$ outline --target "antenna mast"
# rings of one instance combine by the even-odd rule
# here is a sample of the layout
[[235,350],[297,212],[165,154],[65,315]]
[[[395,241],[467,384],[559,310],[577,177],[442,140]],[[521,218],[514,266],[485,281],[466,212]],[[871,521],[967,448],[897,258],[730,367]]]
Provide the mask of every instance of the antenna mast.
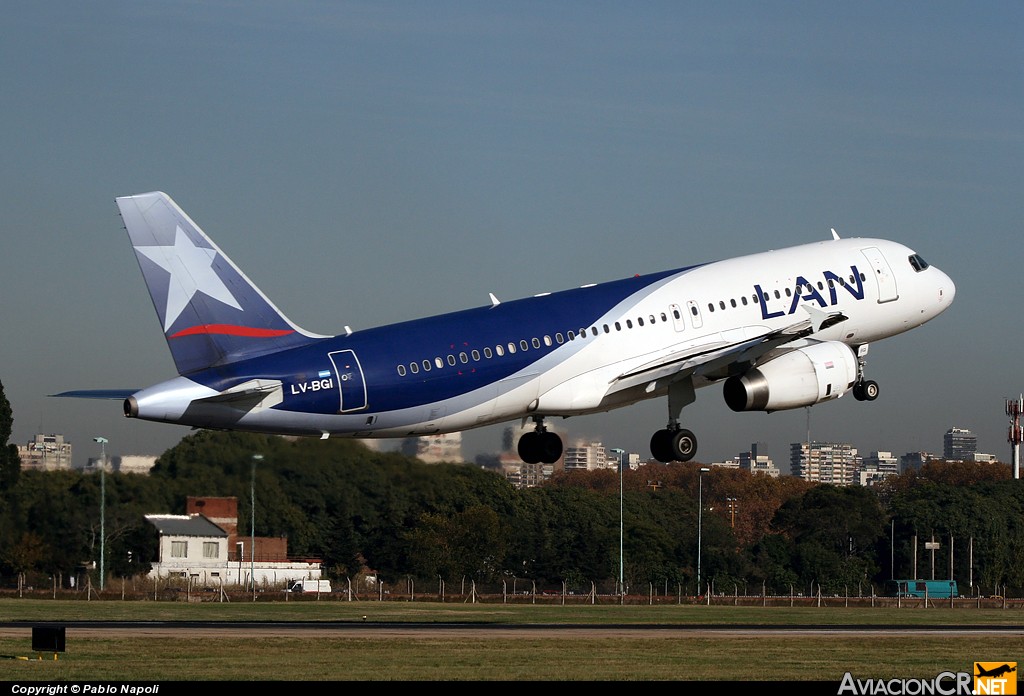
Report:
[[1011,419],[1009,430],[1008,441],[1011,446],[1011,457],[1013,477],[1016,480],[1020,478],[1020,460],[1019,453],[1022,436],[1021,416],[1024,411],[1024,395],[1021,395],[1017,400],[1006,400],[1006,413]]

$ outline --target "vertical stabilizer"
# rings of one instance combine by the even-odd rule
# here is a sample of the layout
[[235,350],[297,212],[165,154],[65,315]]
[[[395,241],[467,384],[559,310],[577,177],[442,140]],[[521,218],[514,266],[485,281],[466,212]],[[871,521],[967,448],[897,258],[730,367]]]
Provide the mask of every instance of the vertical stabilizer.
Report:
[[307,333],[292,323],[274,305],[167,195],[160,191],[115,199],[155,307],[178,372],[183,375],[202,369],[303,345],[322,337]]

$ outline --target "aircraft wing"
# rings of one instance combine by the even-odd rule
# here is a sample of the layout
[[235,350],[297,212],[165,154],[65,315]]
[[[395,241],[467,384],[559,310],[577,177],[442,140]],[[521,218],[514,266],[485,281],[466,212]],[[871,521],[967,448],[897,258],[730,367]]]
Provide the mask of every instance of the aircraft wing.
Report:
[[813,307],[802,305],[810,317],[779,329],[748,335],[749,329],[740,329],[722,333],[720,340],[700,344],[669,353],[617,377],[613,382],[619,389],[682,374],[711,374],[733,363],[754,363],[766,354],[782,345],[797,339],[807,337],[824,328],[828,328],[847,319],[841,312],[826,313]]

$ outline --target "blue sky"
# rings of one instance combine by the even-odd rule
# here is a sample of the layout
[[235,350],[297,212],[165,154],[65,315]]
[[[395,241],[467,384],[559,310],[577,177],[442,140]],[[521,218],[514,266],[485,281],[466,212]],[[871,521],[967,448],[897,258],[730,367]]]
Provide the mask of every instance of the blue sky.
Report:
[[[976,432],[981,450],[1009,458],[1003,400],[1022,393],[1021,254],[1024,208],[1024,5],[1018,2],[780,3],[580,2],[15,2],[0,25],[0,74],[3,86],[0,220],[3,230],[0,377],[15,414],[13,442],[24,443],[36,432],[61,432],[75,444],[77,462],[99,453],[91,437],[105,435],[109,454],[161,453],[189,430],[123,419],[119,403],[52,399],[45,395],[74,388],[144,387],[174,375],[172,362],[114,204],[114,197],[160,189],[169,193],[293,321],[314,332],[333,333],[488,303],[488,292],[506,299],[827,238],[832,226],[843,236],[888,237],[909,245],[957,282],[957,301],[947,313],[915,332],[872,346],[867,373],[881,384],[881,397],[870,405],[847,398],[805,412],[733,414],[715,386],[701,391],[682,417],[700,440],[700,461],[726,459],[762,440],[777,461],[786,462],[789,443],[811,438],[852,442],[859,450],[941,451],[943,431],[956,425]],[[578,437],[648,454],[649,436],[667,420],[659,400],[559,424]],[[499,448],[501,427],[465,433],[466,455]]]

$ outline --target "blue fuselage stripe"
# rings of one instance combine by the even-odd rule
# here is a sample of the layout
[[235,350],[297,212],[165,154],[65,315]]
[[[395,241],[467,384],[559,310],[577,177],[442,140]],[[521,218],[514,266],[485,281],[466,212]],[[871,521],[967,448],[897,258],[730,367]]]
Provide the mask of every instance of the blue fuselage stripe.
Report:
[[[315,341],[300,347],[191,374],[189,378],[220,392],[252,378],[281,380],[284,387],[284,401],[277,409],[322,413],[336,413],[339,405],[338,381],[328,354],[340,350],[353,351],[358,358],[366,388],[366,412],[384,412],[433,403],[487,387],[521,371],[560,348],[568,356],[575,352],[569,341],[559,346],[554,337],[590,328],[613,307],[667,279],[687,271],[692,267],[630,278],[385,326]],[[500,345],[504,347],[505,355],[484,358],[484,349]],[[460,354],[464,352],[470,357],[475,349],[481,354],[480,360],[461,363]],[[414,375],[408,367],[416,362],[420,370]],[[519,341],[526,339],[528,350],[520,350]],[[516,343],[516,353],[508,352],[508,343]],[[456,366],[449,365],[448,355],[456,356]],[[542,340],[539,349],[531,343],[534,338]],[[406,374],[400,376],[397,366],[404,365]],[[430,371],[422,369],[425,360],[431,363]],[[550,347],[544,343],[544,336],[552,338]],[[434,362],[437,357],[444,363],[439,369]]]

